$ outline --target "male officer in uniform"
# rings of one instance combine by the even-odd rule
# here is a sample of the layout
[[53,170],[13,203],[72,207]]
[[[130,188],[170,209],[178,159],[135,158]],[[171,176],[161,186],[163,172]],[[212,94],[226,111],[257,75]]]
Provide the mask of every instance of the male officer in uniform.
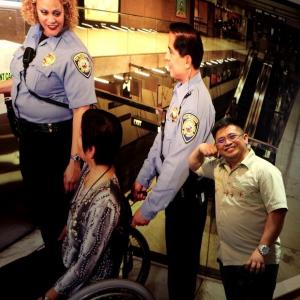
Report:
[[[165,209],[166,219],[166,241],[168,261],[168,286],[170,299],[190,300],[194,298],[202,235],[205,222],[207,204],[200,195],[201,185],[189,173],[187,158],[197,144],[208,140],[215,120],[215,111],[208,91],[203,82],[199,69],[203,54],[203,45],[199,34],[187,23],[172,23],[170,27],[168,51],[166,55],[170,74],[178,82],[175,87],[172,100],[168,109],[164,128],[158,133],[133,187],[133,196],[135,200],[145,200],[141,206],[134,215],[132,225],[146,225],[154,218],[158,211]],[[151,193],[146,198],[145,193],[152,180],[157,175],[157,182]]]

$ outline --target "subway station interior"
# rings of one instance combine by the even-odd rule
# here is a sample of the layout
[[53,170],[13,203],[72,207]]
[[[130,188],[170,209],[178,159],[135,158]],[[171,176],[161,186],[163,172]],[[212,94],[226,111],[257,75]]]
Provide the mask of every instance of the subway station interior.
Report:
[[[281,235],[282,253],[274,299],[300,299],[300,222],[298,214],[300,207],[299,155],[300,149],[300,0],[188,0],[184,1],[168,0],[125,0],[103,1],[92,1],[78,0],[79,23],[74,31],[87,47],[93,59],[95,87],[98,102],[97,106],[114,114],[121,120],[123,131],[122,149],[116,163],[119,179],[125,193],[129,192],[134,181],[152,144],[161,122],[160,110],[168,108],[175,83],[166,69],[165,56],[167,50],[169,23],[178,21],[190,23],[201,33],[204,49],[204,56],[200,67],[201,75],[211,95],[216,112],[216,121],[228,114],[235,115],[249,136],[252,147],[257,154],[278,167],[283,176],[289,208]],[[23,184],[19,166],[18,142],[9,125],[4,100],[8,95],[0,95],[0,277],[5,275],[5,267],[20,258],[28,256],[44,246],[39,230],[32,225],[23,196]],[[218,237],[215,220],[213,193],[209,198],[204,232],[202,242],[195,299],[226,300],[220,277],[217,259],[217,247]],[[151,258],[151,267],[145,286],[157,300],[168,300],[167,271],[164,221],[165,217],[163,210],[146,226],[138,227],[149,245]],[[22,19],[19,1],[0,1],[0,81],[10,78],[9,64],[15,51],[23,42],[29,27]],[[138,202],[132,205],[133,212],[140,206]],[[183,3],[183,11],[178,10],[179,1]]]

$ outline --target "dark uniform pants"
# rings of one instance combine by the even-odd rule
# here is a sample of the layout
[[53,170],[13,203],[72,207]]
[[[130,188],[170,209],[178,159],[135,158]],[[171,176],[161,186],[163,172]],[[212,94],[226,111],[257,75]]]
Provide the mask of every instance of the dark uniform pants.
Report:
[[200,179],[190,175],[185,183],[173,200],[165,210],[166,218],[166,242],[168,262],[168,287],[170,300],[189,300],[194,299],[194,294],[196,286],[196,281],[199,264],[200,251],[203,231],[205,224],[207,209],[207,201],[202,201],[201,193],[204,188],[204,184],[198,181]]
[[266,265],[265,271],[260,273],[250,272],[246,270],[244,266],[223,266],[221,262],[219,262],[220,266],[220,271],[223,284],[227,300],[273,300],[273,294],[275,289],[278,270],[279,265],[277,264]]
[[39,132],[39,130],[32,130],[35,128],[32,124],[29,131],[21,127],[20,132],[19,144],[20,150],[20,166],[26,192],[26,198],[31,211],[34,223],[40,228],[46,247],[55,244],[60,233],[66,223],[68,212],[68,204],[70,195],[65,194],[63,180],[64,172],[69,162],[71,142],[72,122],[65,123],[62,128],[58,128],[58,132]]

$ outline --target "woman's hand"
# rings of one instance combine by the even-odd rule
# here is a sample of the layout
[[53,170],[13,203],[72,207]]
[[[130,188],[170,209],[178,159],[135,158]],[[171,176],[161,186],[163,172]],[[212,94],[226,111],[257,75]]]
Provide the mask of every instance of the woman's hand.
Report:
[[59,294],[54,290],[56,289],[52,288],[48,290],[46,294],[42,297],[40,297],[36,300],[44,300],[45,298],[49,300],[55,300],[59,299]]
[[74,190],[76,187],[79,180],[81,170],[79,161],[75,161],[70,159],[70,161],[65,171],[64,176],[64,187],[66,192],[70,192]]
[[64,226],[64,227],[58,238],[58,241],[63,241],[65,238],[67,234],[67,226]]
[[10,80],[7,80],[0,82],[0,94],[4,93],[5,94],[9,94],[11,91],[13,83],[12,79],[8,79]]

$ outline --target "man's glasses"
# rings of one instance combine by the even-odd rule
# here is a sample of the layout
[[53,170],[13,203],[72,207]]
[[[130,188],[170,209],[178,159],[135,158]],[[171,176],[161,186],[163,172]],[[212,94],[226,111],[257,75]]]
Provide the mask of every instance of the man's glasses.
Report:
[[226,137],[222,137],[216,140],[216,144],[221,145],[225,144],[226,140],[229,140],[227,141],[232,142],[236,140],[244,134],[245,133],[239,134],[233,133],[229,133]]

